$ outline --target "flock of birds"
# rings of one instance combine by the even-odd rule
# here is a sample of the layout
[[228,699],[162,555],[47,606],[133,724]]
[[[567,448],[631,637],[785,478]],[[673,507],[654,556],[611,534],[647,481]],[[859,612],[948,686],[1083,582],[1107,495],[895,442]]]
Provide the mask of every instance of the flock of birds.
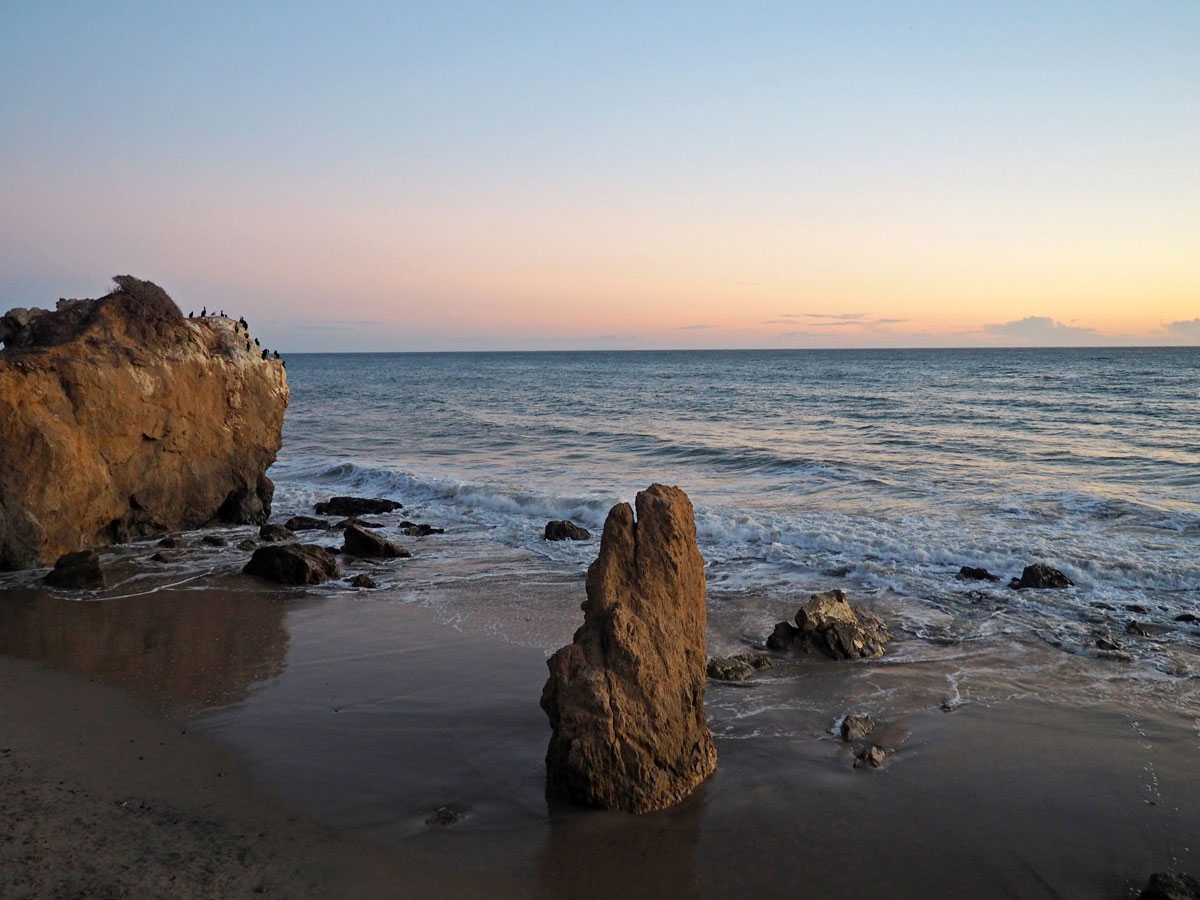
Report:
[[[261,347],[260,341],[256,338],[252,340],[254,347],[261,348],[261,358],[265,360],[271,358],[280,360],[286,369],[286,363],[282,358],[277,350],[273,351]],[[248,325],[244,317],[240,317],[235,324],[235,334],[240,330],[246,331],[246,350],[250,352],[251,348]],[[203,307],[198,318],[209,318],[207,307]],[[214,313],[214,317],[229,318],[223,309],[218,313]],[[189,311],[188,319],[196,318],[194,311]]]

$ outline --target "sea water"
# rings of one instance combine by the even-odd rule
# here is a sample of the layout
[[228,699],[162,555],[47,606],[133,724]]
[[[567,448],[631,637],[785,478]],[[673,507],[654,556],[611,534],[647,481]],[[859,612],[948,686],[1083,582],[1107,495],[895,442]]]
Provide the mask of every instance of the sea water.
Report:
[[[731,648],[809,592],[838,586],[852,596],[902,599],[905,623],[915,635],[939,639],[1001,628],[1088,653],[1098,632],[1134,620],[1154,628],[1153,642],[1132,641],[1131,654],[1160,669],[1175,665],[1160,649],[1196,646],[1200,602],[1200,349],[1196,348],[468,353],[290,355],[287,360],[291,394],[282,452],[270,473],[278,485],[277,512],[311,512],[312,502],[336,493],[391,497],[476,547],[519,548],[537,556],[540,569],[577,574],[595,556],[598,533],[610,508],[655,481],[682,486],[694,503],[701,551],[706,559],[710,599],[742,598],[726,642]],[[1065,591],[1010,591],[1006,582],[1036,561],[1061,569],[1076,585]],[[552,543],[541,539],[545,521],[562,517],[593,530],[592,541]],[[958,580],[963,565],[984,567],[1004,579],[998,584]]]

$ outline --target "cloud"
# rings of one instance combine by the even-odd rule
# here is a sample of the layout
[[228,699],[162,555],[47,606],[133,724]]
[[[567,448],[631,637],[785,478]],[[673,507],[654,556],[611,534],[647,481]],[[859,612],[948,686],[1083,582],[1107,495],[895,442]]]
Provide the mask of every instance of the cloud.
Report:
[[707,329],[712,327],[711,325],[701,324],[694,324],[696,325],[678,326],[676,330],[696,330]]
[[1191,320],[1184,320],[1168,323],[1163,327],[1167,333],[1173,336],[1195,339],[1200,340],[1200,316]]
[[1003,323],[984,324],[982,331],[986,334],[1009,338],[1021,343],[1044,344],[1066,344],[1093,343],[1100,337],[1095,329],[1061,323],[1047,316],[1028,316],[1022,319]]
[[865,313],[848,313],[846,314],[805,314],[805,318],[820,318],[827,319],[850,320],[862,319],[867,318]]
[[876,320],[875,319],[875,324],[893,324],[906,322],[910,320],[903,318],[881,318]]

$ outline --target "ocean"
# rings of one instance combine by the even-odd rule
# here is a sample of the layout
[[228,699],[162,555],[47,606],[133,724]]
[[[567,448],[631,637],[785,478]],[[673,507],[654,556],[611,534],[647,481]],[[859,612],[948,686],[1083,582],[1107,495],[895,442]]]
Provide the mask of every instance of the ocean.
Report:
[[[592,558],[608,509],[655,481],[682,486],[694,503],[714,615],[709,651],[745,650],[812,592],[836,587],[891,608],[909,635],[937,646],[997,636],[1039,638],[1067,652],[1095,656],[1097,633],[1121,634],[1132,620],[1153,631],[1153,640],[1122,640],[1135,665],[1175,676],[1193,672],[1200,604],[1200,348],[1082,349],[296,354],[287,358],[292,395],[281,454],[273,469],[279,513],[311,512],[312,502],[336,493],[395,498],[450,534],[476,558],[524,551],[529,574],[580,573]],[[1035,561],[1061,569],[1076,585],[1064,591],[1010,591],[1007,581]],[[541,539],[546,520],[568,518],[594,532],[592,541],[551,543]],[[963,582],[955,576],[963,565],[983,567],[1002,577],[1001,583]],[[395,588],[414,576],[398,573]]]

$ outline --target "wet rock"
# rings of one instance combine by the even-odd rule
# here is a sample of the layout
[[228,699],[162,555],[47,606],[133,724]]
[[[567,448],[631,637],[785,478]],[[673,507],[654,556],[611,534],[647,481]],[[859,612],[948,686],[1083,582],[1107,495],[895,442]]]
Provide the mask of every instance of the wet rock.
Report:
[[1189,613],[1184,613],[1175,617],[1174,621],[1184,623],[1194,623],[1200,620],[1195,614]]
[[1097,650],[1097,658],[1105,660],[1123,662],[1132,662],[1132,655],[1126,651]]
[[1185,873],[1172,874],[1168,873],[1155,873],[1150,878],[1146,886],[1139,895],[1138,900],[1200,900],[1200,879]]
[[329,521],[308,516],[298,515],[289,519],[284,523],[284,527],[290,531],[294,532],[308,530],[325,530],[329,529],[330,525]]
[[272,542],[288,541],[296,538],[295,534],[283,525],[268,523],[261,526],[259,532],[259,536],[262,540]]
[[181,557],[180,554],[163,551],[160,551],[153,554],[149,557],[150,561],[161,563],[170,563],[178,561]]
[[1073,585],[1072,581],[1060,571],[1044,564],[1039,563],[1025,567],[1021,577],[1012,579],[1009,587],[1015,589],[1064,589]]
[[67,589],[101,589],[106,587],[106,578],[96,550],[82,550],[61,555],[56,561],[54,567],[43,579],[46,584],[52,587]]
[[344,580],[351,586],[356,588],[375,589],[379,586],[368,574],[359,574]]
[[426,825],[443,827],[447,827],[455,824],[463,818],[461,813],[448,806],[444,806],[435,810],[425,821]]
[[1112,605],[1104,602],[1098,601],[1093,601],[1090,605],[1095,608],[1110,611],[1114,611],[1115,607]]
[[1000,576],[991,573],[984,568],[980,568],[967,566],[962,566],[959,571],[956,577],[960,580],[972,580],[977,581],[984,580],[992,582],[1000,582]]
[[226,538],[220,535],[214,534],[203,535],[201,540],[205,545],[216,547],[225,547],[228,543]]
[[318,545],[293,543],[289,544],[272,544],[256,549],[249,561],[243,569],[244,573],[288,585],[309,585],[322,583],[340,575],[338,563],[326,549]]
[[351,525],[356,525],[362,528],[366,528],[377,529],[386,527],[385,523],[362,519],[355,516],[351,516],[347,518],[339,521],[332,526],[331,530],[343,531]]
[[1134,636],[1146,638],[1151,637],[1151,631],[1146,625],[1135,620],[1130,620],[1125,627],[1125,633]]
[[1123,651],[1124,647],[1115,639],[1109,635],[1105,634],[1099,634],[1096,640],[1096,646],[1101,650],[1117,652]]
[[433,527],[426,523],[420,523],[402,522],[400,525],[403,533],[408,536],[421,537],[433,534],[444,534],[446,529]]
[[875,721],[868,715],[859,715],[849,714],[841,721],[840,732],[843,741],[848,742],[860,740],[870,734],[876,727]]
[[258,543],[251,539],[244,539],[237,544],[237,549],[244,551],[253,551],[258,547]]
[[544,530],[544,540],[552,541],[570,540],[574,541],[587,540],[591,536],[588,530],[567,520],[552,520],[547,523]]
[[403,508],[401,504],[392,500],[377,498],[365,498],[338,496],[324,502],[320,502],[315,505],[315,511],[318,515],[347,516],[354,516],[386,513]]
[[705,628],[706,620],[704,561],[697,546],[692,504],[684,491],[656,483],[636,496],[637,517],[627,503],[618,504],[608,514],[597,558],[588,571],[584,621],[571,642],[548,659],[549,676],[540,701],[553,729],[546,758],[548,787],[573,801],[584,805],[642,813],[671,806],[687,796],[716,769],[716,754],[703,706],[706,684]]
[[888,751],[884,748],[877,745],[871,745],[855,755],[854,768],[862,768],[866,767],[877,768],[881,767],[884,763],[886,759]]
[[1125,604],[1123,608],[1127,611],[1139,614],[1146,614],[1150,612],[1149,608],[1141,604]]
[[807,652],[815,649],[834,659],[851,659],[877,657],[883,654],[885,645],[891,638],[890,629],[880,617],[865,611],[855,611],[847,601],[843,591],[836,589],[822,593],[811,595],[809,601],[797,611],[795,619],[796,625],[794,632],[784,623],[777,624],[767,643],[771,649],[793,649]]
[[827,577],[836,578],[844,578],[854,570],[854,566],[849,565],[821,570],[821,574]]
[[410,551],[362,528],[355,524],[349,524],[344,531],[344,545],[341,552],[349,555],[361,558],[407,558],[412,557]]
[[180,538],[175,536],[168,536],[158,541],[156,546],[169,549],[175,549],[182,548],[187,546],[187,542]]
[[710,659],[707,664],[706,669],[707,676],[712,679],[730,681],[738,681],[746,679],[756,671],[760,669],[769,667],[773,664],[769,658],[761,655],[751,654],[740,654],[727,657]]

